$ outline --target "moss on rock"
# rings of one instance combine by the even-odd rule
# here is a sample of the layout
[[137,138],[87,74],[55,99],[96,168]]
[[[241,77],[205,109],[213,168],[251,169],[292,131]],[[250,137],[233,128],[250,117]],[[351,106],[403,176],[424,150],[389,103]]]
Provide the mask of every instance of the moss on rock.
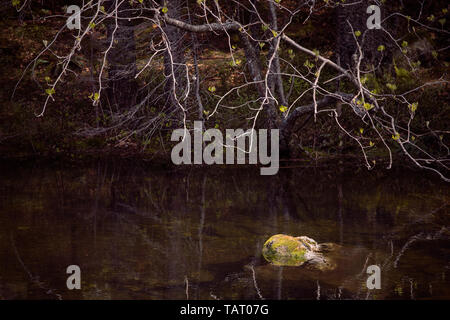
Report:
[[334,269],[335,265],[322,255],[322,247],[327,248],[330,246],[321,246],[314,240],[306,236],[294,237],[282,234],[278,234],[269,238],[264,244],[262,251],[264,258],[273,265],[284,266],[301,266],[306,263],[312,268],[325,271]]
[[263,247],[262,253],[265,259],[269,262],[275,265],[292,266],[299,266],[308,260],[307,258],[307,254],[309,250],[307,246],[305,246],[303,242],[297,238],[287,235],[279,234],[273,236],[266,241]]

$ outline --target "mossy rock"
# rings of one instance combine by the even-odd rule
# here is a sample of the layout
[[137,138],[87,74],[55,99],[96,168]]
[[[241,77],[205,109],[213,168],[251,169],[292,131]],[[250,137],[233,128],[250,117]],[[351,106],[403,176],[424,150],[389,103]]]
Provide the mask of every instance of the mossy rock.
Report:
[[[306,264],[320,270],[329,270],[334,268],[334,264],[329,261],[321,252],[322,248],[316,241],[306,236],[294,237],[282,234],[278,234],[269,238],[264,244],[262,251],[264,258],[273,265],[282,266],[301,266]],[[329,247],[327,244],[327,250]]]

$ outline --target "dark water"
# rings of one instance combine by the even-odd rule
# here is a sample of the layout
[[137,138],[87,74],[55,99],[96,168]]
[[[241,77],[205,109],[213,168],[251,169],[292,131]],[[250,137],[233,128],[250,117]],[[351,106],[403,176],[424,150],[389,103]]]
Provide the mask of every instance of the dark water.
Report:
[[[320,168],[281,169],[277,176],[260,176],[258,169],[158,170],[149,168],[142,164],[97,163],[86,167],[4,164],[0,166],[0,299],[310,299],[450,299],[450,244],[449,185],[430,177],[423,172],[347,170]],[[301,267],[276,267],[267,264],[261,256],[261,248],[266,239],[277,233],[308,236],[319,242],[333,242],[343,246],[336,269],[328,272],[311,271]],[[68,290],[66,286],[66,268],[70,265],[80,265],[82,284],[81,290]],[[381,266],[381,290],[368,290],[366,267],[373,264]]]

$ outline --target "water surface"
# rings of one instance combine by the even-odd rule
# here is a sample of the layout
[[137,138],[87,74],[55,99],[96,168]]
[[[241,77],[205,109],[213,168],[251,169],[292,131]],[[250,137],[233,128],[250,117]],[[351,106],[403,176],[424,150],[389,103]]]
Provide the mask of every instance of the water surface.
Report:
[[[0,299],[431,299],[450,299],[450,285],[449,186],[423,172],[328,168],[324,167],[283,169],[275,176],[260,176],[258,168],[224,169],[217,168],[172,170],[153,169],[146,164],[99,162],[87,166],[2,164],[0,168]],[[318,242],[333,242],[344,246],[335,271],[317,272],[300,267],[276,267],[267,264],[261,256],[262,245],[272,234],[308,235]],[[66,267],[73,264],[81,267],[82,290],[68,290],[66,286]],[[381,266],[381,290],[368,290],[366,286],[366,267],[373,264]]]

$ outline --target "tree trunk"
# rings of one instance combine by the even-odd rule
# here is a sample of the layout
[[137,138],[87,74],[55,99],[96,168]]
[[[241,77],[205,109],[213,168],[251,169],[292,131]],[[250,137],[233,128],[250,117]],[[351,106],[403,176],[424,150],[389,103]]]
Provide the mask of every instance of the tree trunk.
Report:
[[[113,45],[107,55],[108,69],[108,95],[109,103],[118,110],[128,109],[136,104],[137,86],[135,79],[136,71],[136,51],[133,22],[126,19],[119,19],[132,16],[131,11],[126,11],[131,9],[129,2],[125,0],[118,8],[117,29],[116,26],[116,21],[114,17],[108,20],[107,27],[107,38],[108,44],[113,40]],[[108,2],[109,7],[108,11],[110,12],[116,9],[116,5],[118,5],[118,0],[112,0]]]
[[[348,3],[348,2],[340,4],[335,11],[336,31],[336,42],[338,62],[344,69],[354,70],[359,53],[355,39],[355,31],[361,32],[360,36],[356,37],[361,47],[364,58],[363,62],[363,66],[374,65],[378,64],[383,55],[385,58],[387,52],[382,53],[376,49],[380,45],[384,45],[387,49],[389,40],[387,38],[384,31],[379,29],[367,29],[367,21],[370,16],[367,12],[367,8],[376,2],[364,0],[360,2]],[[381,6],[381,21],[386,14],[387,6]]]
[[[166,106],[171,111],[177,110],[178,106],[177,100],[184,100],[186,82],[185,51],[185,38],[186,32],[183,30],[172,25],[166,25],[163,29],[170,46],[169,50],[164,53],[164,71],[166,78],[165,90],[166,94]],[[182,13],[182,0],[171,0],[166,5],[168,9],[168,15],[172,18],[185,22]],[[178,111],[177,115],[182,115]]]
[[[286,101],[283,83],[281,75],[281,71],[279,59],[278,50],[276,50],[277,44],[280,39],[274,38],[271,42],[271,49],[269,52],[269,57],[274,56],[271,66],[271,70],[272,75],[269,77],[269,81],[271,89],[274,95],[277,93],[278,95],[279,103],[282,105],[287,106],[288,102]],[[269,5],[271,26],[272,30],[278,31],[278,26],[277,15],[275,7],[272,1],[269,0]]]

